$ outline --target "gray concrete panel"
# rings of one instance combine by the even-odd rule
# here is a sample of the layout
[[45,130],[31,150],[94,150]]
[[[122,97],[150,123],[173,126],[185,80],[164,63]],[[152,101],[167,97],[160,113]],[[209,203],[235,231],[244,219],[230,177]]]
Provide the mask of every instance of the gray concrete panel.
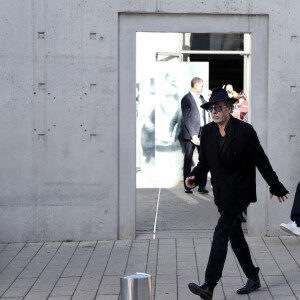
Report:
[[[6,12],[1,32],[3,38],[1,83],[3,99],[1,108],[3,126],[1,126],[3,146],[1,150],[3,170],[6,176],[2,176],[3,192],[1,212],[4,216],[1,220],[2,233],[0,239],[10,241],[25,241],[81,239],[109,239],[117,236],[117,191],[110,188],[111,179],[107,179],[109,169],[117,160],[117,148],[113,147],[117,140],[117,103],[116,90],[110,82],[116,81],[117,75],[116,60],[111,58],[117,55],[117,49],[111,50],[116,43],[116,37],[110,39],[115,26],[107,26],[114,19],[109,16],[112,6],[97,1],[98,13],[92,13],[93,4],[80,1],[33,1],[29,2],[13,1],[9,6],[1,2],[1,12]],[[16,25],[15,20],[19,17],[20,13],[24,15],[22,19],[22,25]],[[115,179],[117,175],[116,169],[110,173]],[[99,18],[106,11],[106,20]],[[103,41],[103,28],[105,28],[105,41]],[[93,32],[97,34],[98,39],[94,40]]]

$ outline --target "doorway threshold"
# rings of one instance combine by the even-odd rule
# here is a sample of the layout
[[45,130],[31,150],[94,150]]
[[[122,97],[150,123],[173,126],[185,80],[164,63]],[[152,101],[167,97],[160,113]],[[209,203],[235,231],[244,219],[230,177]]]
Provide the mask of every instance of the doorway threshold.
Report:
[[[207,238],[211,239],[213,238],[214,230],[208,229],[201,229],[199,230],[186,230],[156,231],[156,235],[153,235],[153,232],[147,231],[137,231],[136,234],[136,239],[192,239],[200,239]],[[246,224],[243,224],[242,226],[245,236],[248,232]]]

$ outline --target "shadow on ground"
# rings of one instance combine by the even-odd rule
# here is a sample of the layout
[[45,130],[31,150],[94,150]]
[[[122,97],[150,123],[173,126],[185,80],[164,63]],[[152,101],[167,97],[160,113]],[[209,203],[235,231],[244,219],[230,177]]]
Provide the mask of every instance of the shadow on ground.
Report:
[[[160,192],[160,197],[157,221],[157,231],[191,231],[214,230],[218,216],[217,209],[213,201],[213,196],[209,180],[206,188],[210,191],[208,195],[199,194],[196,188],[193,190],[193,194],[188,194],[184,193],[183,185],[182,181],[172,188],[162,188]],[[137,232],[152,232],[154,224],[159,188],[137,188],[136,203],[137,217],[136,228]]]

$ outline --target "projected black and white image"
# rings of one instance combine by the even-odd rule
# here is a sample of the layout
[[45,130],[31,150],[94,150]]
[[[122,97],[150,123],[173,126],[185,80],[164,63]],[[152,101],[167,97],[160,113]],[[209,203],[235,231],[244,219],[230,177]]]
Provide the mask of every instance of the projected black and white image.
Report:
[[141,184],[149,184],[153,186],[171,186],[182,180],[183,154],[183,146],[181,136],[181,100],[184,95],[190,91],[191,85],[191,79],[196,76],[202,78],[204,81],[203,95],[207,100],[208,86],[209,67],[207,62],[156,62],[144,69],[137,71],[136,89],[137,93],[136,99],[137,103],[137,170],[140,172],[139,177],[144,177],[146,181],[140,181]]

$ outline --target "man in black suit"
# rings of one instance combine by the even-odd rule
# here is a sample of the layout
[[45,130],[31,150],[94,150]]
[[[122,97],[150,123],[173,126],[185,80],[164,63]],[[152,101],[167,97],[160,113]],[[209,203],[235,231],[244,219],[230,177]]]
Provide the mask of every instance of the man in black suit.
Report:
[[256,185],[255,178],[256,166],[270,187],[270,197],[277,196],[279,202],[283,202],[287,197],[288,192],[279,180],[270,163],[260,143],[254,128],[249,124],[234,118],[230,115],[235,99],[229,98],[227,92],[221,88],[213,89],[209,102],[201,106],[211,112],[213,121],[205,126],[202,131],[201,136],[199,162],[186,180],[187,187],[194,188],[202,177],[210,171],[215,203],[218,208],[220,215],[214,234],[208,263],[205,274],[205,283],[200,286],[194,283],[189,283],[189,289],[195,294],[206,300],[212,299],[214,288],[221,277],[227,253],[228,241],[230,239],[231,246],[248,280],[245,286],[237,290],[237,294],[248,294],[260,287],[259,268],[255,267],[252,261],[248,246],[244,236],[239,215],[252,202],[256,202]]
[[[199,107],[206,102],[201,93],[203,89],[203,80],[197,77],[194,77],[191,82],[191,91],[183,97],[181,101],[182,119],[182,131],[181,133],[184,140],[184,165],[183,170],[185,193],[192,193],[192,190],[185,185],[185,180],[191,170],[191,166],[193,157],[193,153],[196,146],[199,154],[200,137],[201,133],[201,129],[206,123],[205,110]],[[206,173],[199,184],[198,192],[205,194],[209,192],[205,189],[207,181],[207,176]]]

